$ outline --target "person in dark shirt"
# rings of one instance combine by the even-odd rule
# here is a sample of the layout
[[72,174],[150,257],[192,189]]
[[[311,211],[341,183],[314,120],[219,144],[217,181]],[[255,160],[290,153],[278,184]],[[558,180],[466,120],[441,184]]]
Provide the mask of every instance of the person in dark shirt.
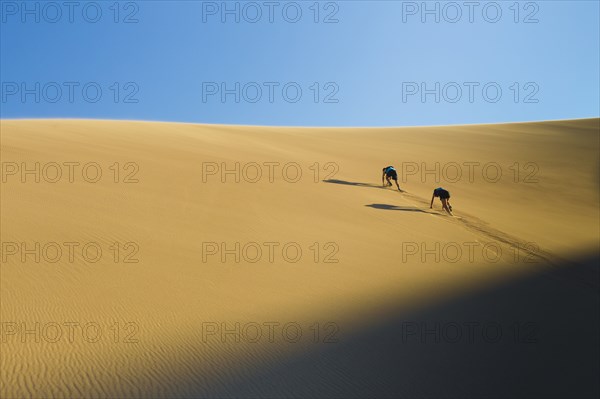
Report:
[[393,179],[399,191],[402,191],[399,186],[397,172],[393,166],[387,166],[389,167],[385,167],[381,170],[383,171],[382,178],[382,183],[385,187],[384,179],[384,177],[387,182],[387,186],[392,186],[391,179]]
[[440,187],[435,189],[434,189],[431,201],[430,208],[431,209],[433,205],[434,199],[435,197],[439,197],[442,204],[443,209],[451,215],[452,215],[452,207],[450,204],[450,193],[446,190]]

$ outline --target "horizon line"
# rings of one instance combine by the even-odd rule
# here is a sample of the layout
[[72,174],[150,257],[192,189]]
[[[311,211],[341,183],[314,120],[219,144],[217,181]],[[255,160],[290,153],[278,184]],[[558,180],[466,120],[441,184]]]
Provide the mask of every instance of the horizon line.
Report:
[[69,117],[43,118],[0,118],[0,123],[4,121],[93,121],[116,122],[151,123],[188,124],[186,125],[216,126],[250,127],[267,128],[284,128],[288,129],[292,128],[323,129],[381,129],[414,128],[454,127],[471,126],[498,125],[538,123],[563,122],[600,119],[600,116],[593,116],[589,117],[571,118],[541,120],[521,121],[499,122],[470,123],[438,125],[405,125],[373,126],[326,126],[308,125],[304,126],[292,125],[262,125],[240,124],[216,123],[188,122],[181,121],[153,120],[117,119],[99,118],[95,119],[91,118],[73,118]]

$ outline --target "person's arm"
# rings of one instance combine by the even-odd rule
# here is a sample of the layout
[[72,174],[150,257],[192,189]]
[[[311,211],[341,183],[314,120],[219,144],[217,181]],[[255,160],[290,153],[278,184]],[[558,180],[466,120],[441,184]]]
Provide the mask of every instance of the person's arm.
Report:
[[430,209],[431,209],[434,201],[435,195],[434,193],[432,196],[432,197],[430,205]]
[[383,171],[382,176],[382,185],[385,185],[384,181],[385,175],[385,171]]

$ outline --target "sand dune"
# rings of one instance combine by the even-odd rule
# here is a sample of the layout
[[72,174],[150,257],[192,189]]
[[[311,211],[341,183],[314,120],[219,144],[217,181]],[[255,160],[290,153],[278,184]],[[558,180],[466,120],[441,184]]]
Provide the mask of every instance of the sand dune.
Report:
[[[163,123],[69,120],[1,120],[1,302],[0,397],[108,397],[369,396],[490,396],[503,396],[501,391],[490,392],[481,381],[457,372],[461,354],[447,351],[457,346],[401,340],[408,324],[394,324],[384,337],[369,332],[391,320],[413,317],[419,309],[437,309],[456,300],[456,309],[466,309],[457,299],[514,281],[540,276],[542,283],[512,293],[532,307],[530,313],[513,315],[514,303],[498,301],[495,317],[486,306],[465,316],[439,310],[427,320],[448,323],[470,321],[502,323],[505,332],[533,322],[547,340],[509,348],[519,363],[555,370],[561,358],[552,356],[553,347],[575,341],[587,348],[587,360],[599,355],[593,334],[598,332],[597,252],[599,239],[599,119],[555,122],[441,127],[371,129],[274,128]],[[519,367],[504,375],[506,393],[565,394],[565,383],[579,382],[582,396],[598,394],[597,376],[581,374],[588,361],[562,371],[566,379],[532,380],[527,391],[519,390]],[[370,345],[391,350],[381,364],[404,364],[396,378],[372,372],[377,359],[368,358]],[[454,217],[443,214],[438,200],[429,210],[432,190],[439,185],[451,191]],[[381,187],[381,168],[390,164],[397,167],[403,192]],[[554,294],[568,298],[552,322],[543,306],[556,306]],[[575,337],[560,330],[589,319],[586,333]],[[455,369],[443,395],[435,380]],[[405,362],[428,358],[431,369],[415,369]],[[442,364],[438,358],[441,352],[454,354]],[[487,341],[470,348],[491,348]],[[572,320],[559,318],[580,311]],[[592,264],[578,260],[590,254]]]

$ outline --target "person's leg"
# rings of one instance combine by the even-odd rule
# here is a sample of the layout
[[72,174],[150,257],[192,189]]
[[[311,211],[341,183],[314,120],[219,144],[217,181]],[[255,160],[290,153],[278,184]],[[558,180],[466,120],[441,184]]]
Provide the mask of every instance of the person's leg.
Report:
[[443,198],[441,198],[442,206],[445,211],[451,215],[453,215],[452,214],[449,208],[448,209],[448,204],[447,199]]
[[400,187],[398,183],[398,181],[396,178],[394,181],[396,185],[398,190],[401,191]]

